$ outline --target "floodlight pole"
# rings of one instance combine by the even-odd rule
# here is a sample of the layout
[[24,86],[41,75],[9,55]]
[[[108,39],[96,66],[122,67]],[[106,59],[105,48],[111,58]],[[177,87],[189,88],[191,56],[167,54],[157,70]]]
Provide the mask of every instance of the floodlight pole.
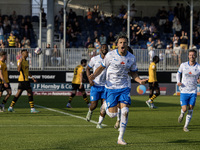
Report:
[[127,34],[128,42],[128,46],[130,46],[130,0],[128,0],[128,4],[127,17]]
[[39,19],[40,17],[39,22],[39,43],[38,44],[41,49],[42,43],[42,10],[43,4],[43,0],[40,0],[40,10]]
[[190,48],[192,48],[193,42],[193,8],[194,4],[193,6],[193,0],[191,0],[190,9]]

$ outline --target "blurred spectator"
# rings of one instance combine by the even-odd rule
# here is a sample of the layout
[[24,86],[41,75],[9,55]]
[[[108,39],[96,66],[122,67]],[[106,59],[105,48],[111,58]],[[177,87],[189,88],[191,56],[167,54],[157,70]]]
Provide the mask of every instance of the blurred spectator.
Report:
[[171,25],[174,18],[174,13],[171,7],[170,6],[168,13],[168,19],[170,23],[170,25]]
[[15,47],[17,48],[21,48],[21,44],[19,38],[16,38]]
[[4,34],[9,34],[11,31],[11,26],[10,21],[9,21],[7,16],[6,16],[3,22],[4,30]]
[[157,42],[155,44],[155,48],[158,49],[163,49],[164,43],[159,39],[157,39]]
[[179,38],[175,33],[172,39],[173,43],[173,49],[175,47],[175,43],[178,43],[179,42]]
[[164,25],[164,33],[172,33],[172,27],[169,21],[168,22],[168,19]]
[[27,37],[27,39],[30,39],[30,31],[27,25],[26,24],[24,30],[22,30],[22,35],[23,37]]
[[181,49],[187,50],[188,48],[188,39],[187,32],[182,31],[182,34],[180,38],[180,45]]
[[181,36],[182,25],[181,24],[179,20],[176,25],[175,23],[173,27],[172,27],[175,32],[177,35],[177,36]]
[[47,22],[46,17],[46,13],[44,12],[44,8],[42,8],[42,26],[45,27],[46,27]]
[[59,27],[59,32],[61,35],[61,39],[63,39],[63,36],[64,26],[62,21]]
[[32,23],[31,22],[29,18],[27,17],[26,21],[25,22],[25,27],[27,24],[28,28],[29,29],[33,29]]
[[111,50],[117,49],[117,46],[115,42],[114,42],[111,48]]
[[17,20],[14,20],[12,26],[11,24],[11,29],[14,33],[14,35],[18,35],[19,33],[19,26],[16,21]]
[[147,43],[147,49],[150,50],[154,47],[154,42],[150,36]]
[[170,49],[170,45],[167,45],[165,52],[166,58],[166,64],[167,64],[171,65],[172,63],[172,55],[173,51],[174,50]]
[[178,43],[179,42],[175,42],[175,47],[173,48],[174,60],[178,67],[181,63],[181,48]]
[[87,49],[89,45],[92,44],[91,39],[92,38],[88,37],[86,43],[85,42],[85,46]]
[[90,8],[88,8],[87,16],[87,20],[90,21],[92,20],[92,11],[91,13]]
[[119,18],[123,18],[127,11],[126,10],[124,6],[125,5],[122,5],[119,11],[119,15],[118,16]]
[[180,5],[178,2],[174,8],[174,15],[178,17],[176,18],[180,18],[180,16],[179,9]]
[[137,7],[136,9],[135,4],[132,4],[130,10],[130,14],[131,20],[133,20],[137,12]]
[[95,30],[94,33],[92,40],[93,44],[95,42],[96,38],[99,39],[98,33],[99,32]]
[[149,59],[151,63],[153,60],[154,55],[155,57],[155,52],[153,47],[150,47],[149,52]]
[[16,58],[17,62],[21,57],[21,51],[17,51]]
[[123,35],[127,35],[126,28],[124,27],[122,27],[122,29],[120,33],[119,34]]
[[92,11],[92,15],[93,21],[94,19],[99,17],[99,5],[94,5],[93,12]]
[[[57,45],[54,45],[53,51],[51,59],[51,64],[55,66],[56,64],[56,66],[60,66],[61,62],[61,56],[60,51],[57,47]],[[57,61],[57,62],[56,63],[56,61]]]
[[165,24],[167,19],[168,19],[168,14],[164,6],[163,5],[161,12],[160,10],[159,19],[159,25],[161,26]]
[[30,40],[26,38],[28,37],[24,36],[21,42],[22,46],[24,46],[24,48],[27,48],[28,43],[30,43]]
[[141,30],[142,36],[144,40],[148,39],[149,35],[149,29],[145,21],[143,25],[141,28]]
[[150,34],[154,33],[156,28],[153,22],[152,22],[149,28]]
[[101,22],[105,22],[105,18],[106,18],[104,11],[102,11],[100,15],[100,18]]
[[106,42],[107,40],[105,35],[104,34],[103,32],[100,37],[100,43],[101,45],[106,44]]
[[69,20],[73,22],[74,18],[78,17],[77,16],[75,12],[70,8],[68,18],[69,16]]
[[50,63],[51,59],[52,50],[49,43],[48,45],[47,43],[47,46],[45,52],[45,66],[50,66],[51,65],[51,61]]
[[15,10],[14,10],[11,16],[12,20],[17,20],[17,15]]
[[115,41],[115,39],[113,35],[113,32],[109,32],[109,36],[107,38],[107,43],[108,45],[112,45]]
[[174,16],[174,18],[172,22],[173,23],[172,27],[173,31],[173,34],[175,34],[175,27],[178,23],[179,19],[178,20],[177,16]]
[[138,44],[138,39],[136,35],[135,36],[135,32],[133,32],[131,37],[130,42],[131,45],[135,45]]
[[25,27],[25,19],[23,17],[20,23],[20,29],[24,29]]
[[26,47],[27,48],[31,48],[31,44],[29,40]]
[[81,34],[81,27],[79,25],[78,21],[76,21],[74,26],[73,27],[74,34],[76,35],[76,36]]
[[96,37],[94,44],[95,50],[96,48],[96,52],[98,55],[101,47],[101,45],[98,39]]
[[4,28],[2,22],[0,22],[0,41],[1,39],[4,43]]
[[179,10],[180,17],[180,21],[181,23],[185,22],[185,6],[184,8],[183,4],[182,2]]
[[193,41],[194,45],[196,45],[200,44],[200,39],[198,31],[195,31],[193,37]]
[[11,48],[15,48],[15,45],[16,39],[13,32],[11,32],[9,38],[7,40],[9,44],[10,49]]
[[88,47],[88,52],[91,59],[93,57],[96,56],[96,50],[93,45],[92,42]]

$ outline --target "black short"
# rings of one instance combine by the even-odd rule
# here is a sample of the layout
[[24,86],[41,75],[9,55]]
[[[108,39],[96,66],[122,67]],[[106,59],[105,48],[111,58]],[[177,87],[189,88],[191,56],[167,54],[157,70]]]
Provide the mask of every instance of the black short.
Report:
[[79,89],[80,85],[81,84],[73,84],[72,82],[72,90],[76,90],[75,91],[79,90],[81,92],[85,91],[84,85],[83,84],[81,89]]
[[153,87],[153,82],[149,82],[149,88],[152,89],[159,89],[159,85],[158,82],[155,82]]
[[3,85],[5,84],[0,84],[0,92],[2,92],[8,89],[12,90],[11,89],[11,87],[9,83],[8,82],[8,87],[7,88]]
[[30,85],[30,82],[28,81],[19,81],[18,89],[21,90],[27,90],[32,89]]

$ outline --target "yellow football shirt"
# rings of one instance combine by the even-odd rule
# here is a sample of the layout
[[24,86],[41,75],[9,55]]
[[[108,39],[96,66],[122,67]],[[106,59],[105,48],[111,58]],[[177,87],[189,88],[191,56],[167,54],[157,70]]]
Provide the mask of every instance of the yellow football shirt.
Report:
[[[27,60],[23,59],[21,65],[20,75],[19,76],[18,81],[29,81],[28,77],[29,75],[29,65]],[[18,60],[17,65],[19,65],[20,60]]]
[[155,62],[152,62],[149,66],[149,78],[148,82],[157,82],[156,70],[156,66]]
[[74,70],[74,74],[72,82],[74,84],[81,84],[80,77],[80,76],[84,71],[84,67],[82,65],[78,65]]
[[[9,84],[8,75],[7,66],[5,62],[0,61],[0,69],[2,72],[3,77],[7,84],[8,82]],[[3,84],[3,82],[4,81],[0,80],[0,83]]]

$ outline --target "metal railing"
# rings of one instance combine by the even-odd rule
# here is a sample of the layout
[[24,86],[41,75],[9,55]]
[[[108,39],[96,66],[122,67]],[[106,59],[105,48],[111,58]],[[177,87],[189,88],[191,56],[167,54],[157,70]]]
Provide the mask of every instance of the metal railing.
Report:
[[[76,66],[80,64],[81,59],[87,59],[89,63],[90,59],[94,53],[95,52],[84,48],[71,48],[67,49],[57,48],[60,54],[58,56],[54,55],[53,54],[53,49],[47,50],[49,49],[42,49],[42,54],[38,55],[37,56],[34,52],[35,49],[28,49],[29,53],[29,57],[27,59],[29,62],[29,69],[32,71],[72,71]],[[157,71],[177,71],[180,64],[180,63],[184,62],[188,60],[188,50],[186,51],[182,51],[180,55],[176,55],[172,52],[173,53],[167,54],[165,49],[156,49],[153,54],[159,56],[160,60],[160,61],[157,65]],[[150,55],[150,52],[146,49],[134,49],[133,52],[136,58],[139,71],[148,71],[148,68],[150,63],[152,59]],[[7,64],[8,70],[12,71],[17,70],[17,60],[21,58],[20,50],[22,49],[12,48],[5,48],[7,49],[2,49],[7,52]],[[197,62],[199,61],[200,55],[199,57],[199,52],[196,53],[198,53]]]

